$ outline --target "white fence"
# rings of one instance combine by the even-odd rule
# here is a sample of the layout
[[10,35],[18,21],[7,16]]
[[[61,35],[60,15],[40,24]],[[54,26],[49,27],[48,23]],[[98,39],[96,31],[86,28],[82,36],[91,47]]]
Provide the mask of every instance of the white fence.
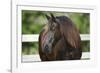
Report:
[[[37,42],[38,40],[39,35],[37,34],[33,35],[22,35],[22,42]],[[82,42],[83,41],[90,40],[90,35],[86,34],[82,34],[80,35],[81,37]]]
[[[22,62],[29,62],[40,61],[40,59],[39,55],[23,55],[22,58]],[[37,34],[33,35],[22,35],[22,42],[37,42],[38,40],[39,35]],[[90,40],[90,35],[88,34],[83,34],[79,35],[81,36],[81,38],[82,41],[86,41]],[[88,52],[83,52],[82,55],[82,60],[84,60],[85,58],[85,60],[90,58],[90,53]]]
[[[41,61],[39,55],[23,55],[22,58],[22,62],[40,62]],[[82,55],[82,60],[88,60],[90,58],[90,54],[87,52],[83,52]]]

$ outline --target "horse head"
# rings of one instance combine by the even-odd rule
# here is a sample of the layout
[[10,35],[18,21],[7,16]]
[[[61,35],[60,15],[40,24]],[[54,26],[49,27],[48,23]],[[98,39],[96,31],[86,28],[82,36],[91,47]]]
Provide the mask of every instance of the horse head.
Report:
[[80,40],[81,42],[80,35],[78,30],[74,25],[74,24],[71,19],[65,16],[56,16],[56,17],[52,14],[51,13],[51,17],[50,17],[46,15],[46,17],[48,20],[48,30],[47,34],[46,43],[44,43],[48,45],[48,48],[50,44],[50,48],[53,48],[56,42],[58,42],[58,40],[61,40],[59,39],[64,38],[66,40],[66,44],[67,43],[71,46],[69,47],[76,48],[80,48]]
[[53,48],[58,40],[60,39],[61,35],[59,28],[60,30],[59,21],[52,13],[51,16],[47,16],[46,14],[46,17],[48,21],[47,25],[48,23],[47,28],[48,26],[47,34],[45,36],[45,40],[43,48],[43,51],[48,54],[50,54],[53,50]]
[[[57,58],[57,55],[59,59],[63,59],[61,58],[67,57],[65,58],[68,59],[80,59],[82,52],[82,50],[80,48],[80,41],[81,41],[80,37],[79,32],[75,26],[72,24],[74,24],[68,17],[64,16],[56,16],[56,17],[52,14],[49,15],[51,16],[46,15],[46,17],[48,21],[48,23],[46,32],[43,33],[46,34],[42,36],[43,40],[42,38],[42,44],[43,42],[42,47],[42,52],[46,54],[46,56],[50,57],[50,55],[57,54],[56,58],[55,59]],[[66,57],[66,55],[67,53],[68,56]],[[60,54],[61,56],[61,57],[59,56]],[[61,55],[64,54],[63,56]]]

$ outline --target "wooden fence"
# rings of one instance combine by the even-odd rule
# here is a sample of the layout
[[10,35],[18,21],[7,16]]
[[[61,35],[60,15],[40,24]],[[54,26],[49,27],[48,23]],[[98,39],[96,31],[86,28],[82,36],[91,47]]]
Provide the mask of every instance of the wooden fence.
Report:
[[[22,42],[37,42],[38,40],[39,35],[37,34],[33,34],[35,35],[22,35]],[[81,40],[84,41],[90,40],[90,35],[86,34],[81,34],[80,37],[81,35]]]
[[[22,62],[27,62],[40,61],[40,58],[38,54],[34,55],[23,55],[22,58]],[[39,35],[37,34],[33,34],[35,35],[22,35],[22,42],[37,42],[38,40]],[[88,34],[80,34],[82,42],[83,41],[89,41],[90,39],[90,35]],[[90,53],[88,52],[83,52],[82,55],[82,60],[84,60],[85,58],[85,60],[90,58]]]

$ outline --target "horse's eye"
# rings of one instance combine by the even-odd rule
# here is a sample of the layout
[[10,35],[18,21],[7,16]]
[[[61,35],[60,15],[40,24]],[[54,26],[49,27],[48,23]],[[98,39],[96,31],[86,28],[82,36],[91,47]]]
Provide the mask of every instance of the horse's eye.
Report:
[[56,25],[58,24],[54,23],[53,22],[52,29],[53,30],[57,29],[56,28]]
[[52,37],[49,41],[50,44],[52,41]]

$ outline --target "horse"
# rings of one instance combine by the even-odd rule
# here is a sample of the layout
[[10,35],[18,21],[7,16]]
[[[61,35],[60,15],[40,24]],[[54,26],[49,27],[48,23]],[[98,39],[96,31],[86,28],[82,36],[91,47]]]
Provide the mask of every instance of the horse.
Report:
[[40,33],[39,38],[39,54],[41,61],[49,61],[64,60],[77,60],[81,59],[82,54],[81,43],[80,45],[81,41],[79,31],[75,26],[71,19],[66,16],[54,16],[51,12],[50,16],[46,15],[45,15],[48,22]]

